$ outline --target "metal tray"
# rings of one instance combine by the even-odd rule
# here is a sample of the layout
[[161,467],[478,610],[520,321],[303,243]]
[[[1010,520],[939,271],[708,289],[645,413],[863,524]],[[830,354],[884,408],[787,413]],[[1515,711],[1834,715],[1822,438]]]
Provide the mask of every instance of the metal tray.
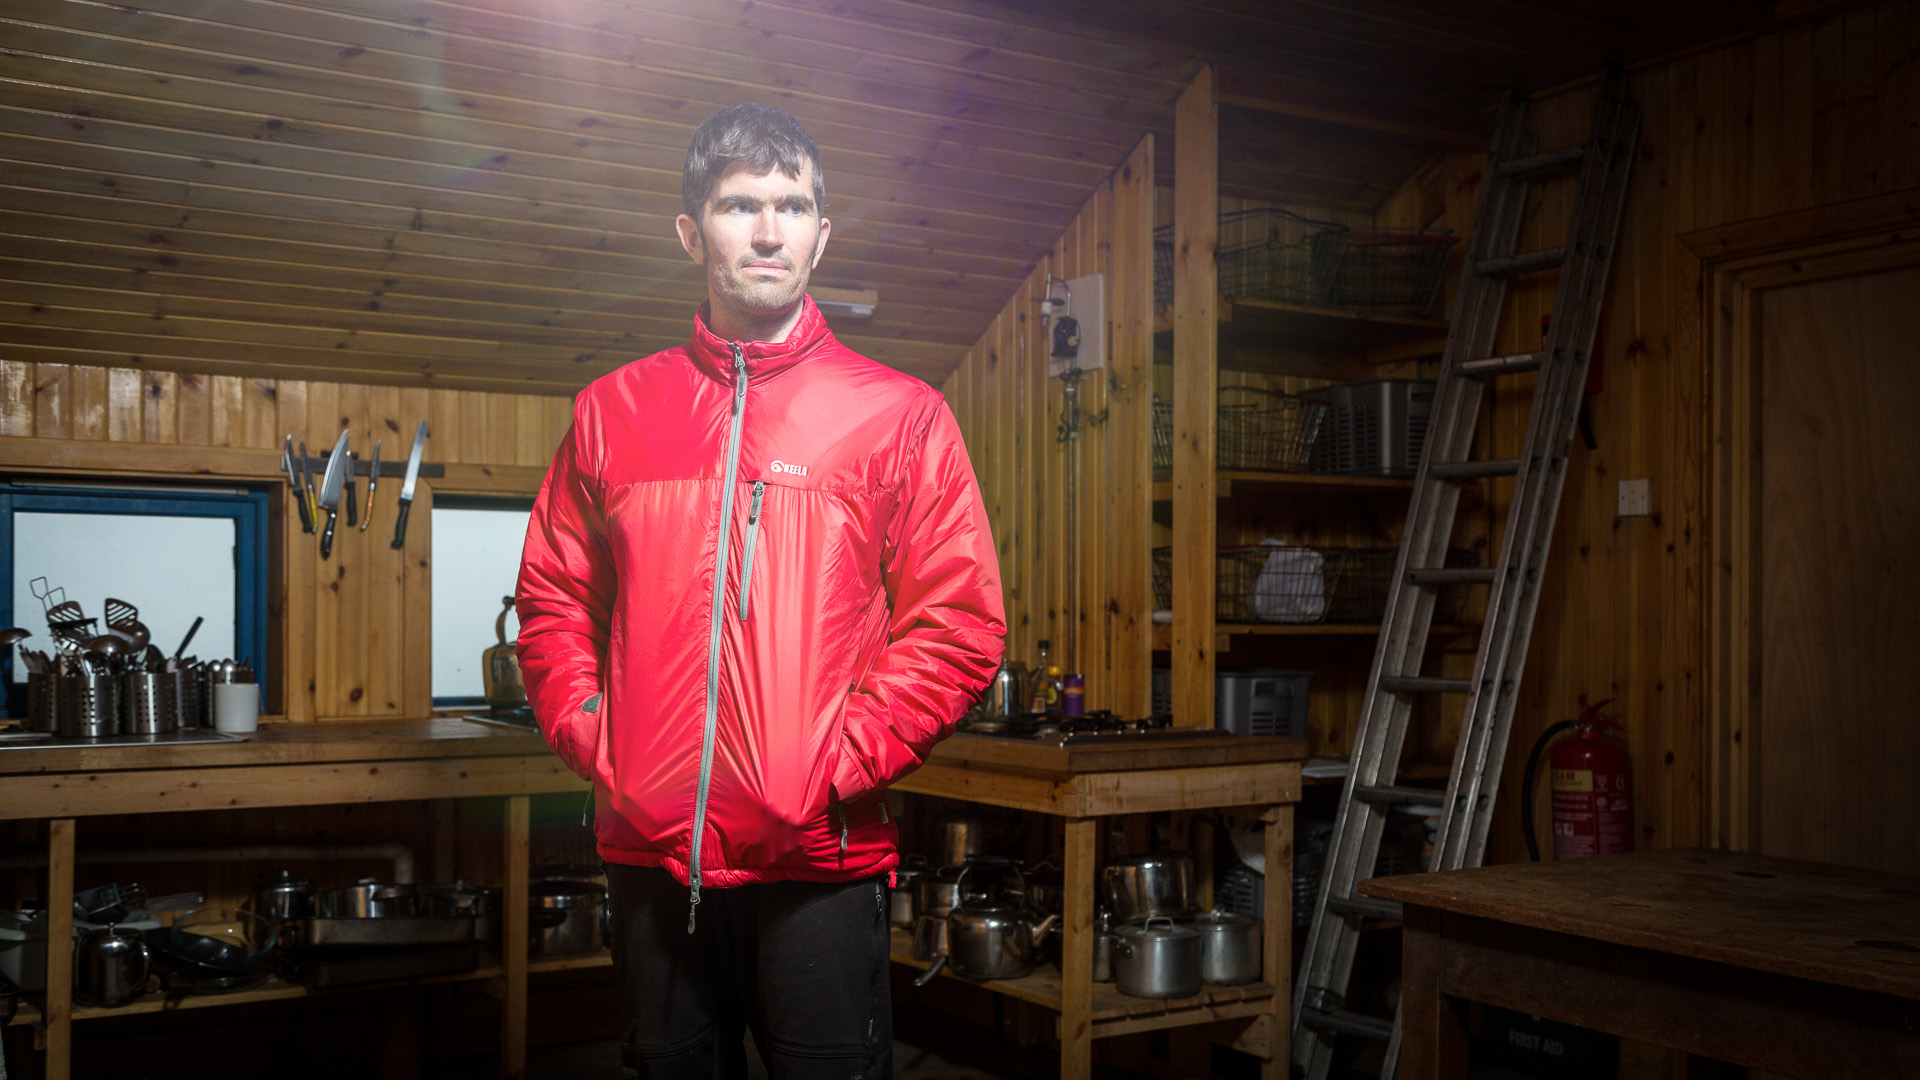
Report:
[[472,970],[479,966],[480,954],[478,943],[399,951],[391,950],[372,951],[360,950],[302,954],[295,966],[295,979],[313,989],[396,981]]
[[220,732],[210,729],[181,729],[173,732],[152,734],[136,734],[90,737],[65,737],[39,732],[10,731],[0,732],[0,750],[28,750],[58,748],[205,744],[249,741],[246,735]]
[[401,916],[360,918],[315,916],[299,919],[280,926],[280,945],[287,949],[394,947],[465,944],[474,941],[475,920],[471,917],[451,916]]

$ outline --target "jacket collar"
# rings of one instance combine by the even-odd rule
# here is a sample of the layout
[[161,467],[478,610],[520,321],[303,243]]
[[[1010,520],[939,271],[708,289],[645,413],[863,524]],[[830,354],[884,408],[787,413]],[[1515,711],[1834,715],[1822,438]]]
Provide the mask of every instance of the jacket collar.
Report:
[[[750,380],[756,381],[778,374],[810,357],[834,339],[811,296],[803,294],[800,317],[784,342],[777,343],[761,342],[740,342],[746,362]],[[696,367],[717,381],[732,385],[734,364],[733,343],[715,335],[709,328],[709,303],[703,302],[697,312],[688,352]]]

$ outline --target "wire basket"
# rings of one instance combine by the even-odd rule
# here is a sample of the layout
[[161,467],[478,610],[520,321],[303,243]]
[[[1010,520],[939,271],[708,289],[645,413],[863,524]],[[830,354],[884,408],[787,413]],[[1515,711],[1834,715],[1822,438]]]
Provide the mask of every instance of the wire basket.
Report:
[[[1330,303],[1314,262],[1316,239],[1327,233],[1345,233],[1347,228],[1336,223],[1318,221],[1283,209],[1260,208],[1221,214],[1216,249],[1219,292],[1235,298],[1319,305]],[[1336,245],[1327,250],[1344,250]]]
[[[1312,463],[1313,450],[1331,408],[1325,402],[1255,387],[1229,386],[1219,388],[1216,410],[1216,469],[1293,472],[1307,471]],[[1163,471],[1172,469],[1172,404],[1156,395],[1153,401],[1153,468]]]
[[[1385,614],[1399,552],[1397,548],[1347,548],[1338,585],[1329,603],[1328,621],[1341,624],[1372,624],[1381,622]],[[1456,624],[1463,618],[1470,585],[1456,584],[1443,587],[1438,591],[1432,622],[1439,624]],[[1478,565],[1477,555],[1470,549],[1450,548],[1444,565],[1449,568],[1470,568]]]
[[1448,229],[1407,229],[1384,231],[1335,228],[1317,231],[1307,239],[1315,288],[1324,304],[1388,314],[1425,316],[1433,307],[1439,293],[1449,254],[1457,240]]
[[[1241,624],[1254,623],[1311,624],[1325,622],[1338,586],[1346,553],[1344,549],[1273,545],[1220,548],[1217,553],[1215,618],[1217,622]],[[1162,547],[1153,550],[1152,573],[1156,607],[1163,610],[1172,608],[1172,548]]]

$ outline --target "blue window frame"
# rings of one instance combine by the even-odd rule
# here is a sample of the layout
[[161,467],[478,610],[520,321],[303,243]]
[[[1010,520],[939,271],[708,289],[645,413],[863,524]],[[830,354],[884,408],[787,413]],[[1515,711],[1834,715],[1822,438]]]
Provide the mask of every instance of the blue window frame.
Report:
[[[19,512],[228,519],[234,522],[235,658],[249,660],[256,672],[266,672],[268,615],[269,501],[265,491],[224,492],[0,486],[0,626],[26,625],[42,635],[45,628],[32,625],[34,597],[14,595],[15,515]],[[5,716],[24,715],[24,683],[14,684],[10,648],[0,659],[0,686],[5,686]]]

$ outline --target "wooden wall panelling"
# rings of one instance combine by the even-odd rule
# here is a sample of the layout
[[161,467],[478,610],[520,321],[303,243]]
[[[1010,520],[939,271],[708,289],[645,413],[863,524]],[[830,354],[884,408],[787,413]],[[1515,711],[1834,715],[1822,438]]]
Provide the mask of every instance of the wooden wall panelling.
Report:
[[[995,533],[1009,618],[1008,656],[1030,664],[1039,640],[1052,641],[1054,662],[1087,676],[1087,705],[1139,715],[1148,711],[1148,600],[1146,552],[1150,414],[1150,278],[1151,150],[1138,147],[1126,165],[1103,182],[943,386],[965,435]],[[1082,417],[1075,513],[1075,581],[1068,581],[1067,448],[1057,434],[1064,403],[1061,381],[1046,375],[1051,330],[1038,317],[1048,275],[1068,278],[1105,273],[1109,366],[1081,378]],[[1070,625],[1078,655],[1067,655]],[[1135,253],[1129,262],[1115,257],[1122,248]]]
[[[319,560],[316,535],[302,534],[296,505],[280,478],[276,453],[289,432],[317,458],[343,429],[364,461],[380,438],[385,462],[405,461],[417,420],[430,419],[427,461],[482,467],[440,482],[441,489],[530,493],[572,415],[570,398],[260,378],[0,360],[0,467],[23,472],[84,473],[165,478],[171,466],[195,477],[226,475],[273,492],[273,541],[281,556],[270,566],[270,653],[279,658],[265,673],[267,706],[292,721],[425,715],[431,708],[431,481],[423,481],[404,552],[389,547],[399,491],[398,478],[384,479],[367,532],[338,521],[332,560]],[[259,455],[153,455],[152,450],[179,446],[262,451]],[[120,447],[63,461],[50,446]],[[363,477],[356,493],[364,510],[368,491]]]

